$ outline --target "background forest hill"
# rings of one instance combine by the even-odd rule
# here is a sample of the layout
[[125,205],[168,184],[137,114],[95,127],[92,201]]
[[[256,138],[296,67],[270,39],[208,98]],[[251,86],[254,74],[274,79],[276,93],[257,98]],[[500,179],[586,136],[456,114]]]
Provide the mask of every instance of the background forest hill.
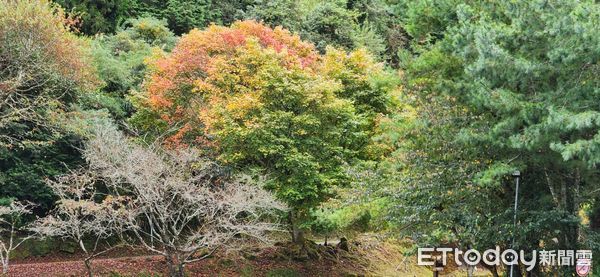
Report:
[[[338,0],[331,1],[255,0],[90,0],[24,1],[0,0],[0,204],[6,206],[15,201],[28,201],[36,205],[32,214],[21,217],[22,224],[61,210],[60,196],[51,184],[62,176],[98,165],[92,142],[101,134],[124,136],[136,147],[157,144],[169,151],[194,148],[198,157],[214,161],[227,176],[243,173],[254,177],[272,195],[288,207],[286,212],[273,216],[289,227],[293,242],[373,232],[411,241],[407,254],[413,254],[419,246],[442,245],[481,249],[514,247],[530,252],[535,249],[600,249],[600,102],[600,4],[591,0],[478,1]],[[522,173],[517,228],[513,226],[514,180],[511,174],[518,169]],[[573,268],[535,268],[534,272],[573,272]],[[99,133],[100,126],[117,126],[118,131]],[[110,194],[110,186],[101,182],[97,190]],[[494,274],[505,268],[487,268]]]

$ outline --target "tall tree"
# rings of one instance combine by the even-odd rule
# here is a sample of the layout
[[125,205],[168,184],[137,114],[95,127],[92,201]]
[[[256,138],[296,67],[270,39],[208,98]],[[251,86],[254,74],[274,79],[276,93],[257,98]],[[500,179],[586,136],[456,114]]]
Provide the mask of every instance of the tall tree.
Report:
[[385,113],[389,86],[379,85],[387,82],[372,81],[369,77],[386,73],[364,52],[347,53],[333,50],[328,56],[321,57],[312,46],[281,28],[271,29],[252,21],[234,23],[231,28],[212,26],[204,31],[193,31],[182,39],[171,54],[154,62],[152,74],[148,76],[145,93],[139,96],[139,111],[132,121],[147,130],[175,130],[167,140],[174,145],[189,144],[200,144],[215,152],[223,161],[242,169],[260,169],[271,177],[270,189],[289,205],[294,241],[304,242],[301,225],[309,216],[309,211],[331,196],[335,186],[346,183],[345,164],[350,162],[367,146],[371,119],[378,113]]
[[189,32],[192,28],[201,28],[207,26],[213,19],[214,8],[211,0],[170,0],[166,1],[146,0],[138,0],[135,11],[137,16],[148,16],[166,20],[170,29],[175,33],[179,35]]
[[[544,240],[546,248],[574,249],[591,242],[583,240],[579,215],[585,201],[594,203],[597,178],[597,158],[595,138],[598,132],[596,121],[597,105],[593,104],[598,90],[598,57],[600,49],[595,27],[598,23],[599,5],[591,1],[578,2],[564,1],[532,1],[534,2],[496,3],[493,10],[484,5],[472,4],[459,5],[454,13],[441,13],[443,18],[431,21],[445,23],[437,27],[435,45],[425,46],[424,52],[407,67],[412,86],[424,109],[434,108],[433,112],[419,115],[427,137],[409,132],[409,141],[416,142],[424,159],[422,163],[409,164],[405,171],[408,188],[401,189],[399,205],[408,209],[406,218],[432,228],[423,233],[456,233],[453,239],[468,245],[478,242],[522,249],[535,249]],[[518,228],[513,230],[510,217],[515,189],[510,173],[518,168],[523,174],[519,203]],[[425,191],[414,190],[415,186],[431,188]],[[431,209],[422,209],[422,204],[431,205]],[[460,229],[470,225],[471,231]],[[510,240],[516,236],[515,246]],[[553,237],[559,243],[551,243]],[[439,102],[445,105],[436,108]],[[471,232],[471,239],[465,238]]]

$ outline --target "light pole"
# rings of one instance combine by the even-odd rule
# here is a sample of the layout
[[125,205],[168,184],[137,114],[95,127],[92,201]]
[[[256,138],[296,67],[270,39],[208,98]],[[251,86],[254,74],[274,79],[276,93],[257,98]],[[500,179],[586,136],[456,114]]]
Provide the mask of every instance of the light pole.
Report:
[[[516,170],[512,175],[515,180],[516,185],[515,190],[514,212],[513,223],[513,230],[512,247],[514,251],[515,243],[517,218],[518,202],[519,187],[519,183],[521,175],[520,171]],[[512,265],[511,263],[510,277],[513,277],[514,261],[514,259]],[[516,259],[516,257],[513,258]]]

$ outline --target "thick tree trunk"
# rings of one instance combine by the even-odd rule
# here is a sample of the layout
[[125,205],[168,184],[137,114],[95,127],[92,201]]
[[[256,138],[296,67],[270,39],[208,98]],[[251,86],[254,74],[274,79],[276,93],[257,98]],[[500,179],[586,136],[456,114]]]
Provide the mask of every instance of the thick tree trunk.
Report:
[[298,226],[297,213],[293,211],[290,211],[288,217],[289,215],[289,220],[291,233],[292,241],[293,242],[297,244],[304,245],[305,241],[304,232],[304,230]]
[[305,240],[304,234],[304,230],[301,229],[296,226],[292,226],[293,229],[292,234],[292,241],[295,243],[300,244],[304,244]]
[[167,254],[165,257],[170,277],[183,277],[185,276],[184,271],[184,264],[176,255],[171,253],[172,252],[167,252]]

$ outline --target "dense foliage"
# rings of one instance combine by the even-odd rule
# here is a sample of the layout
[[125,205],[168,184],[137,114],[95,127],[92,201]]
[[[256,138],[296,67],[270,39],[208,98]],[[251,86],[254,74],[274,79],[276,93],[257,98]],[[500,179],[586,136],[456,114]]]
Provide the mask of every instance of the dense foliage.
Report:
[[394,83],[384,78],[385,73],[363,50],[351,53],[330,49],[325,56],[320,56],[313,47],[281,28],[271,29],[253,21],[236,22],[229,28],[212,26],[203,31],[193,31],[182,38],[172,53],[151,63],[152,71],[145,85],[145,93],[138,95],[138,113],[132,118],[132,122],[149,131],[156,131],[158,135],[170,131],[167,141],[176,147],[190,144],[203,146],[216,153],[222,161],[237,168],[261,170],[273,177],[269,186],[283,200],[293,208],[290,216],[293,221],[305,221],[310,211],[332,195],[333,188],[345,184],[347,177],[343,168],[368,146],[375,115],[386,113],[390,102],[388,92]]
[[44,178],[62,173],[67,169],[64,165],[73,165],[79,162],[77,152],[73,147],[78,145],[78,138],[58,125],[55,119],[70,109],[70,105],[76,102],[83,90],[93,89],[98,83],[92,66],[87,42],[69,32],[70,20],[56,5],[46,1],[7,1],[0,2],[0,98],[0,194],[0,198],[13,198],[26,199],[37,203],[43,211],[52,204],[52,195],[43,182]]
[[[289,214],[275,216],[289,221],[294,241],[304,241],[303,236],[332,236],[374,231],[409,239],[415,247],[449,245],[465,249],[511,248],[524,249],[600,249],[600,206],[598,165],[600,161],[600,108],[598,104],[600,77],[600,6],[596,1],[540,0],[529,1],[287,0],[129,0],[107,1],[75,0],[0,0],[0,205],[7,206],[14,200],[28,200],[37,204],[35,215],[44,216],[56,203],[47,181],[86,164],[79,151],[100,123],[115,122],[133,148],[146,144],[175,151],[185,151],[217,161],[224,172],[262,176],[258,182],[290,207]],[[533,274],[542,275],[554,270],[569,276],[574,268],[535,267]],[[516,191],[514,171],[520,171],[520,190]],[[508,267],[488,267],[497,276]],[[100,181],[92,187],[107,190]],[[514,224],[514,204],[519,206]]]
[[[537,249],[542,245],[547,249],[575,249],[593,244],[594,232],[581,226],[580,212],[586,205],[596,205],[595,185],[598,181],[595,139],[597,135],[595,95],[598,91],[598,56],[600,50],[595,27],[598,23],[598,6],[590,2],[553,1],[549,2],[496,3],[493,8],[487,5],[462,5],[447,10],[428,25],[413,25],[407,29],[415,38],[432,36],[434,41],[426,45],[426,50],[406,66],[408,88],[415,97],[419,115],[414,126],[398,144],[404,166],[397,181],[408,185],[408,190],[402,187],[392,197],[398,205],[393,217],[418,229],[409,228],[413,237],[424,244],[456,241],[464,247],[489,248],[497,245],[522,249]],[[511,223],[515,185],[511,173],[516,170],[522,171],[517,230]]]
[[98,71],[98,77],[104,81],[101,91],[97,91],[86,94],[81,102],[84,107],[92,109],[106,109],[116,119],[123,120],[132,113],[132,105],[127,97],[131,91],[139,90],[146,70],[145,60],[156,53],[172,49],[176,41],[176,37],[166,26],[166,22],[151,18],[137,18],[128,20],[123,29],[112,35],[100,35],[92,42],[92,53],[94,60],[94,64]]

